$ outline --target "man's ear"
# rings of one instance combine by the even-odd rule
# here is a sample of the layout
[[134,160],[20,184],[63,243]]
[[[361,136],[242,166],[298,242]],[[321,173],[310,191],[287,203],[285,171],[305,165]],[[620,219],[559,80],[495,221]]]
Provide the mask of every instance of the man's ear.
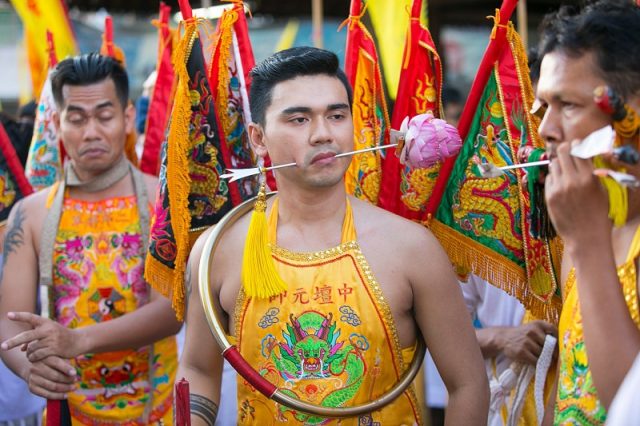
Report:
[[60,131],[60,113],[56,110],[54,110],[52,114],[52,117],[53,123],[57,132],[59,133]]
[[130,134],[134,131],[136,112],[135,108],[132,102],[128,102],[128,104],[125,109],[124,112],[125,128],[126,134]]
[[267,148],[264,142],[264,132],[263,127],[259,124],[254,122],[250,122],[248,126],[248,133],[250,144],[253,150],[257,156],[263,158],[268,154]]

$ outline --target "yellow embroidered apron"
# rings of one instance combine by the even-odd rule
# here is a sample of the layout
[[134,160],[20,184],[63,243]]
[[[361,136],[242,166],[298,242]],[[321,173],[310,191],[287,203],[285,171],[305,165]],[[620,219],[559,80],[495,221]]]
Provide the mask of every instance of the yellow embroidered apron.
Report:
[[[93,202],[65,199],[53,253],[53,290],[54,318],[63,325],[70,328],[84,327],[113,319],[139,308],[149,301],[150,292],[143,278],[144,249],[138,217],[138,208],[135,196]],[[177,366],[176,343],[174,336],[135,350],[83,355],[73,360],[78,375],[77,390],[68,394],[68,398],[73,424],[100,425],[143,425],[156,424],[160,421],[167,425],[172,423],[173,385]]]
[[[606,409],[599,400],[589,367],[583,333],[582,318],[580,309],[578,289],[576,283],[575,270],[571,269],[565,287],[565,298],[559,324],[559,371],[558,390],[556,400],[554,424],[559,425],[603,425],[606,419]],[[640,226],[636,231],[625,263],[617,268],[617,272],[630,315],[636,325],[640,328],[640,312],[638,304],[637,283],[637,273],[634,260],[640,255]]]
[[[350,406],[370,401],[378,397],[395,384],[410,362],[415,348],[401,349],[390,309],[357,243],[351,208],[348,199],[340,246],[319,252],[294,253],[275,245],[279,202],[276,198],[269,219],[269,231],[276,268],[289,288],[284,294],[266,299],[247,298],[241,290],[235,310],[237,345],[244,358],[279,389],[306,401],[328,407]],[[337,420],[311,416],[279,406],[252,389],[247,382],[238,378],[238,423],[245,425],[261,424],[350,425],[404,425],[423,424],[413,385],[391,404],[381,410],[360,417]]]

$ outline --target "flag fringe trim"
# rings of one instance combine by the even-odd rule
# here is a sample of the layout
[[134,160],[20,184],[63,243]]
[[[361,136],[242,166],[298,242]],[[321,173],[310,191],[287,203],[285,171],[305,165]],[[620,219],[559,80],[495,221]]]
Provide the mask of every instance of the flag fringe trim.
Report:
[[557,324],[560,307],[560,303],[552,298],[547,302],[528,290],[525,270],[521,267],[494,252],[490,249],[454,230],[436,219],[432,219],[429,223],[429,228],[438,239],[454,266],[470,271],[516,298],[536,317]]
[[[170,294],[173,307],[179,320],[184,319],[185,303],[185,290],[184,275],[190,247],[190,233],[191,217],[188,206],[188,196],[190,192],[191,180],[189,174],[188,153],[190,146],[189,128],[191,115],[191,106],[192,102],[189,85],[190,78],[187,69],[187,61],[198,35],[195,21],[186,23],[184,36],[180,40],[174,53],[173,61],[177,83],[167,145],[167,186],[171,224],[176,242],[176,256],[173,270],[158,262],[151,261],[146,265],[149,269],[145,274],[154,280],[147,280],[163,294],[167,295],[167,289],[170,289]],[[160,282],[154,278],[160,278]]]

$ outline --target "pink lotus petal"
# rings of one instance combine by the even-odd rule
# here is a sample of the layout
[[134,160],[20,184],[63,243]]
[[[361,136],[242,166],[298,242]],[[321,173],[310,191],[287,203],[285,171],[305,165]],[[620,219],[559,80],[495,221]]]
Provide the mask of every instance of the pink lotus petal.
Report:
[[407,131],[405,137],[405,146],[400,159],[407,163],[413,168],[428,168],[441,161],[456,154],[460,149],[462,145],[462,141],[456,128],[450,125],[443,120],[435,118],[430,114],[421,114],[414,117],[409,121]]

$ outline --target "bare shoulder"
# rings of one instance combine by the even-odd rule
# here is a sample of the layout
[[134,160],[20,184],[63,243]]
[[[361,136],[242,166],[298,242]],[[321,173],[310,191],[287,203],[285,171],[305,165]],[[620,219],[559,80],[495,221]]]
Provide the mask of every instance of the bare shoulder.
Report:
[[351,198],[354,214],[354,218],[359,240],[367,241],[371,238],[384,243],[379,245],[395,250],[397,254],[409,249],[409,251],[419,248],[431,247],[440,248],[439,242],[426,227],[363,201]]
[[49,209],[47,206],[49,197],[53,187],[48,187],[32,194],[19,201],[12,210],[12,214],[17,213],[17,209],[24,213],[25,224],[29,226],[35,233],[40,234],[41,228],[45,217]]

